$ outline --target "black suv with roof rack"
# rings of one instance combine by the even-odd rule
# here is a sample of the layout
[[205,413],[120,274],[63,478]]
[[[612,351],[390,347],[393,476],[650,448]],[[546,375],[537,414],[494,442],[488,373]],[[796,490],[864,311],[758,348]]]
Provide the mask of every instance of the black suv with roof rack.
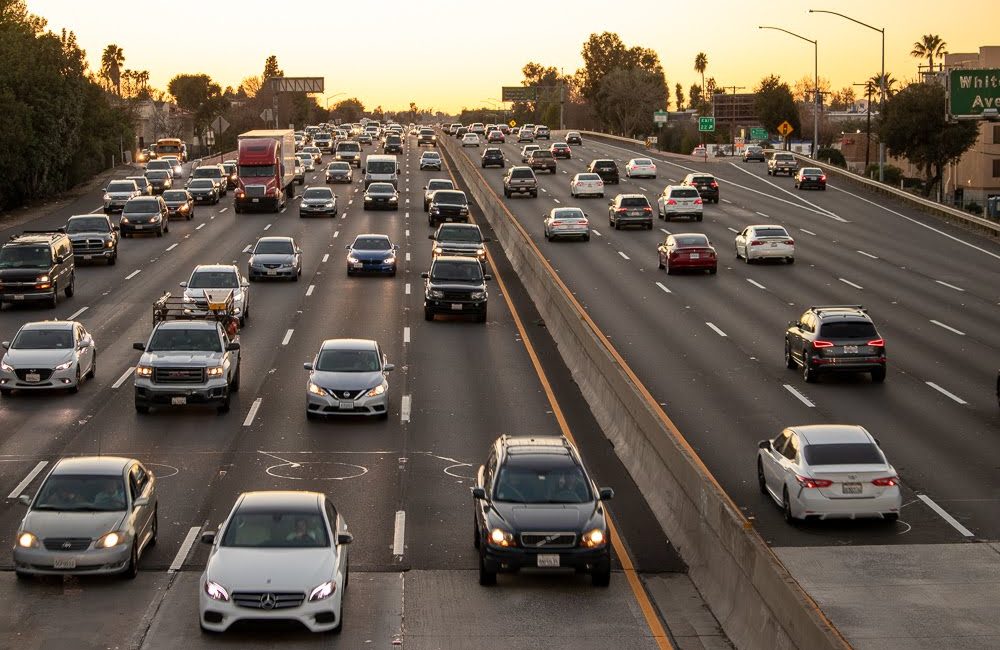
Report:
[[503,435],[493,443],[485,465],[480,466],[472,492],[474,511],[474,545],[479,551],[479,580],[481,585],[494,585],[498,572],[515,572],[522,568],[570,568],[589,573],[595,586],[608,586],[610,581],[610,544],[603,501],[611,500],[615,492],[609,488],[598,488],[589,476],[575,447],[564,436],[517,436]]
[[75,289],[75,266],[72,244],[63,227],[54,231],[25,231],[21,234],[12,236],[0,249],[0,309],[5,303],[46,302],[52,307],[57,306],[60,290],[68,298],[73,296]]
[[807,309],[797,321],[790,322],[786,330],[784,353],[787,368],[794,369],[801,367],[804,381],[814,383],[822,372],[869,372],[874,383],[882,383],[886,376],[886,348],[884,339],[880,335],[866,309],[860,305],[831,305],[827,306],[814,306]]

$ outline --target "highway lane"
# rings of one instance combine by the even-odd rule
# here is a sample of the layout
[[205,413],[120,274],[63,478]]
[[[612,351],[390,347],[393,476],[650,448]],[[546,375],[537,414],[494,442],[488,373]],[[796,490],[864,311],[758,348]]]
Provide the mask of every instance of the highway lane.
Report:
[[[974,245],[976,249],[895,216],[843,192],[809,192],[804,199],[773,187],[785,179],[754,178],[728,166],[711,165],[706,169],[739,185],[722,183],[724,203],[706,206],[704,223],[656,222],[653,232],[609,230],[605,201],[569,198],[568,180],[594,157],[613,157],[620,163],[639,154],[590,140],[572,161],[560,161],[556,176],[540,175],[540,199],[511,198],[506,203],[573,290],[713,470],[725,488],[755,520],[765,538],[779,545],[958,541],[960,534],[917,499],[911,490],[927,493],[982,538],[997,537],[991,457],[997,454],[995,401],[990,391],[999,353],[984,318],[996,309],[985,301],[994,290],[996,244],[920,216],[937,230]],[[857,421],[873,431],[903,474],[906,502],[901,524],[829,523],[791,529],[781,521],[776,508],[757,493],[753,469],[756,441],[791,423]],[[783,329],[807,304],[858,303],[868,306],[889,343],[890,377],[883,387],[850,378],[831,378],[810,386],[781,363]],[[655,267],[655,248],[665,235],[659,230],[707,232],[720,253],[719,276],[667,276]],[[796,235],[798,262],[793,266],[736,263],[731,249],[735,233],[747,224],[781,222]],[[558,205],[581,205],[598,231],[589,243],[543,241],[541,214]],[[685,168],[659,161],[660,179],[627,180],[606,188],[608,198],[618,192],[641,191],[653,202],[663,185],[688,173]],[[915,272],[937,264],[967,291],[958,292]],[[483,172],[500,197],[502,171],[490,169]],[[961,405],[926,383],[930,381],[967,401]],[[514,144],[504,146],[508,158],[519,163]],[[962,337],[931,322],[931,318],[965,333]],[[872,234],[872,222],[893,232]],[[956,258],[968,268],[959,281]],[[830,217],[850,213],[851,224]],[[877,261],[855,251],[861,250],[881,258]],[[479,150],[464,151],[475,159]]]
[[[183,544],[195,531],[219,524],[241,490],[270,488],[318,489],[331,493],[357,537],[352,549],[352,578],[341,645],[354,648],[369,640],[384,646],[401,637],[422,648],[462,642],[470,634],[518,645],[561,634],[565,648],[614,641],[624,647],[655,647],[640,607],[621,574],[616,573],[609,591],[594,590],[584,578],[503,577],[497,594],[476,585],[468,486],[491,441],[502,432],[557,433],[559,429],[499,288],[491,287],[490,321],[484,326],[463,321],[423,321],[420,273],[430,265],[430,244],[419,204],[423,181],[416,182],[416,150],[412,137],[406,153],[411,179],[400,184],[412,207],[395,213],[362,211],[358,186],[337,186],[341,219],[298,219],[292,203],[284,215],[232,213],[230,197],[190,222],[173,222],[167,237],[126,239],[116,268],[80,268],[77,296],[59,305],[60,317],[88,306],[80,317],[100,345],[98,378],[75,395],[21,396],[0,401],[0,483],[11,492],[34,467],[67,454],[111,453],[133,455],[150,463],[160,478],[160,541],[142,561],[139,580],[126,586],[114,580],[50,579],[15,585],[8,555],[1,560],[0,592],[17,604],[4,615],[0,645],[13,643],[24,621],[58,614],[60,623],[38,626],[38,646],[69,636],[80,647],[103,647],[107,639],[124,633],[145,647],[201,647],[207,643],[197,630],[196,588],[208,547]],[[166,289],[174,289],[198,262],[244,260],[243,249],[262,234],[293,235],[304,250],[305,268],[300,282],[253,283],[250,321],[241,333],[245,364],[241,390],[228,415],[199,410],[163,411],[140,417],[132,406],[130,369],[139,357],[130,344],[148,337],[151,301]],[[304,415],[304,361],[310,360],[323,337],[362,336],[378,338],[393,364],[391,409],[388,421],[307,422]],[[593,449],[595,477],[619,494],[611,509],[639,571],[684,569],[591,417],[543,328],[530,333],[587,458]],[[343,245],[362,232],[387,232],[402,246],[397,278],[345,278]],[[298,644],[327,644],[331,640],[286,629],[251,629],[224,638],[243,647],[269,647],[290,637]],[[8,339],[24,321],[51,317],[47,309],[16,309],[0,313],[0,333]],[[22,508],[9,498],[0,507],[0,542],[9,546]],[[496,247],[492,247],[519,308],[531,313],[523,292]],[[508,615],[534,611],[531,625],[511,630]],[[85,201],[45,220],[49,228],[84,207]],[[409,418],[403,418],[403,397],[409,397]],[[37,476],[22,491],[38,489]]]

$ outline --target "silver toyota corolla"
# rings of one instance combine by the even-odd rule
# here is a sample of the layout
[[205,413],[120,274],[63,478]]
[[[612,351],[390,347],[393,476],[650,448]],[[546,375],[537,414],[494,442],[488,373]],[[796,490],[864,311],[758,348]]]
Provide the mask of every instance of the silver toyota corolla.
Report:
[[157,532],[157,511],[156,480],[151,471],[135,459],[109,456],[65,458],[57,461],[42,483],[34,499],[25,494],[18,497],[29,509],[15,535],[13,558],[17,578],[25,578],[33,574],[105,574],[120,573],[129,578],[135,578],[139,560],[145,549],[155,544]]
[[385,375],[395,367],[386,358],[377,342],[363,339],[330,339],[324,341],[313,362],[304,364],[304,368],[310,372],[307,388],[307,417],[311,419],[324,415],[355,415],[376,416],[383,419],[388,418],[388,383]]
[[3,341],[2,346],[6,351],[0,363],[0,393],[7,397],[15,390],[42,390],[67,389],[71,392],[76,392],[83,378],[93,378],[96,372],[97,349],[92,337],[81,324],[74,321],[45,321],[24,324],[12,341]]

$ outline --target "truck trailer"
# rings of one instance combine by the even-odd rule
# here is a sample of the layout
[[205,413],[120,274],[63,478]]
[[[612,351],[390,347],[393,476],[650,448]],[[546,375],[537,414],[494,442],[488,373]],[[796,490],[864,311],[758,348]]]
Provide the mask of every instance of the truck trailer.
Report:
[[287,199],[294,197],[295,167],[295,143],[293,130],[255,130],[238,135],[238,178],[235,190],[234,209],[238,213],[254,210],[264,210],[276,212],[285,206]]

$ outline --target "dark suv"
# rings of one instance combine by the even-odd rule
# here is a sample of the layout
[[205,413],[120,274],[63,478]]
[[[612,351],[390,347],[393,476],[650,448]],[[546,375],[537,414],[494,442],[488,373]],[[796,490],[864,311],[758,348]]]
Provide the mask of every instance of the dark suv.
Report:
[[637,226],[650,230],[652,229],[652,209],[646,197],[642,194],[618,194],[615,198],[609,201],[609,225],[616,230],[630,226]]
[[384,154],[403,154],[403,149],[402,138],[398,135],[388,135],[384,143],[383,150]]
[[60,290],[67,298],[73,296],[75,289],[75,266],[71,241],[62,228],[56,231],[25,231],[20,235],[14,236],[0,247],[0,308],[6,303],[46,302],[52,307],[57,306]]
[[547,150],[538,149],[531,152],[528,159],[528,165],[534,170],[546,170],[553,174],[556,174],[556,161],[551,151]]
[[607,159],[596,159],[591,162],[587,169],[588,173],[597,173],[605,184],[611,183],[615,184],[619,184],[619,171],[617,165],[613,160]]
[[718,204],[720,195],[718,182],[714,176],[710,174],[696,173],[687,175],[681,183],[682,185],[696,188],[703,201]]
[[482,168],[493,166],[497,166],[501,168],[505,168],[505,161],[503,151],[498,147],[487,147],[483,152],[481,159],[481,164]]
[[857,305],[812,306],[803,313],[799,320],[790,322],[785,334],[785,364],[790,369],[802,368],[803,377],[806,382],[815,382],[820,374],[826,372],[869,372],[874,383],[884,382],[886,375],[886,350],[885,343],[864,307]]
[[153,197],[137,197],[129,200],[123,209],[119,224],[122,237],[133,236],[137,233],[154,233],[159,238],[169,231],[169,212],[162,195]]
[[481,585],[494,585],[498,572],[515,572],[522,568],[570,568],[590,573],[593,585],[605,587],[610,583],[610,544],[603,501],[613,498],[613,489],[598,488],[588,475],[575,447],[563,436],[515,436],[503,435],[493,443],[485,465],[480,466],[472,492],[474,511],[474,545],[479,551],[479,580]]
[[485,243],[491,240],[487,237],[483,237],[479,225],[466,223],[456,223],[452,224],[442,224],[434,234],[428,235],[429,239],[436,241],[432,251],[432,259],[444,255],[474,257],[485,264],[486,258]]
[[417,139],[418,146],[428,145],[432,146],[436,146],[436,136],[432,128],[422,128],[419,132]]
[[424,313],[425,320],[432,321],[436,314],[473,315],[478,322],[485,322],[487,315],[488,294],[485,282],[491,279],[490,275],[483,273],[483,267],[477,258],[461,256],[439,256],[432,261],[430,271],[420,274],[425,281]]
[[469,206],[467,197],[464,191],[456,190],[438,190],[433,193],[428,211],[428,222],[431,227],[436,226],[440,223],[450,221],[469,222]]

